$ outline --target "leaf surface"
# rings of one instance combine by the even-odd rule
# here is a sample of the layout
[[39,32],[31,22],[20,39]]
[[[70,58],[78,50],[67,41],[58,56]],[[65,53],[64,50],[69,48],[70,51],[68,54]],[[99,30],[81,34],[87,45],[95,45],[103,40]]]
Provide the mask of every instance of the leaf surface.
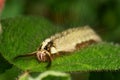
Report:
[[[3,21],[2,22],[3,32],[1,38],[0,36],[1,42],[0,50],[5,59],[6,59],[12,64],[23,70],[28,70],[36,72],[40,72],[48,70],[48,68],[44,67],[48,64],[46,63],[38,62],[36,59],[36,57],[22,57],[15,60],[13,60],[16,56],[26,54],[28,54],[36,50],[40,45],[43,40],[58,32],[60,32],[64,30],[64,28],[60,27],[56,27],[53,25],[48,21],[43,18],[25,17],[17,17],[19,18],[1,20]],[[113,44],[105,42],[101,42],[103,43],[94,44],[75,52],[69,55],[65,55],[55,58],[52,62],[52,64],[49,70],[68,71],[93,71],[112,70],[116,70],[120,69],[120,46],[118,45]]]

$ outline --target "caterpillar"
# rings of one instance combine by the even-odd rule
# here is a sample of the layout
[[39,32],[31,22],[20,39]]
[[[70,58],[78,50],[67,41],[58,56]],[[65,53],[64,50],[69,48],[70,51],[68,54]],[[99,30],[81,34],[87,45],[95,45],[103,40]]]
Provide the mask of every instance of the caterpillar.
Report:
[[67,54],[71,53],[72,52],[76,51],[91,44],[100,42],[102,41],[101,39],[96,33],[93,29],[88,26],[83,26],[85,27],[81,27],[71,28],[66,30],[60,33],[58,33],[44,40],[41,45],[36,51],[29,54],[21,55],[20,55],[15,58],[29,56],[33,56],[33,55],[37,57],[38,61],[43,62],[48,62],[48,65],[45,67],[49,67],[50,66],[52,61],[56,55]]

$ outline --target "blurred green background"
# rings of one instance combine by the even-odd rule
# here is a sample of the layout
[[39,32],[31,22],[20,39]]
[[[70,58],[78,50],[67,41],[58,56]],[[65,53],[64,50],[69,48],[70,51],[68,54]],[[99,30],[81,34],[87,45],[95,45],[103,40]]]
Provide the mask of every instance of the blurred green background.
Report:
[[[5,6],[2,13],[1,17],[2,19],[14,17],[19,16],[29,16],[27,15],[34,16],[43,16],[54,24],[60,26],[68,28],[71,27],[75,27],[80,26],[89,25],[102,37],[103,41],[113,42],[116,43],[120,43],[120,0],[6,0]],[[114,72],[102,72],[96,73],[98,72],[92,72],[92,74],[90,74],[90,80],[94,79],[100,80],[104,79],[109,80],[115,80],[113,79],[119,80],[119,72],[120,71],[116,72],[112,71]],[[72,74],[74,79],[79,77],[79,74],[75,74]],[[84,77],[85,76],[86,78],[86,75],[82,76]],[[86,80],[85,78],[82,80]]]
[[25,15],[39,16],[43,16],[48,19],[55,24],[60,26],[69,27],[74,27],[78,26],[89,25],[94,28],[103,39],[103,40],[118,43],[120,43],[120,36],[119,38],[120,32],[120,22],[119,24],[120,18],[120,0],[6,0],[6,3],[4,9],[2,13],[2,18],[14,17],[23,15],[27,16]]

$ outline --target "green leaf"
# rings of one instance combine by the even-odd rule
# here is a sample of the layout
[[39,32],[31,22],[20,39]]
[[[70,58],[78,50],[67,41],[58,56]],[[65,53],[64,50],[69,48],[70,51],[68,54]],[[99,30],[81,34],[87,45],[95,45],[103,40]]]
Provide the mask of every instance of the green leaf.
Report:
[[[15,17],[17,18],[12,18],[6,19],[1,21],[2,25],[3,32],[1,37],[0,38],[0,42],[1,46],[0,47],[0,51],[4,58],[8,60],[11,63],[17,66],[22,69],[26,68],[25,67],[29,70],[31,70],[31,68],[35,68],[33,67],[39,64],[36,59],[37,58],[30,59],[32,58],[28,59],[25,60],[21,58],[22,59],[12,60],[17,56],[23,54],[27,54],[37,50],[36,49],[40,46],[40,45],[43,40],[51,35],[56,33],[57,32],[62,31],[63,29],[62,27],[58,27],[53,25],[48,21],[45,19],[41,17],[37,18],[38,17],[33,18],[35,17]],[[25,64],[27,65],[24,65]],[[41,67],[41,64],[40,65]]]
[[32,74],[31,76],[26,72],[20,76],[19,75],[19,79],[17,80],[71,80],[70,77],[70,75],[66,73],[55,71],[47,71],[43,73],[37,75],[37,77],[32,77]]
[[[15,60],[13,60],[16,56],[30,53],[36,50],[39,46],[42,41],[47,38],[54,34],[63,30],[63,28],[61,27],[55,27],[49,22],[42,18],[26,17],[17,17],[19,18],[3,20],[2,22],[3,28],[3,33],[1,38],[1,42],[0,51],[1,51],[3,56],[11,63],[15,65],[19,68],[23,70],[28,70],[38,72],[40,72],[48,70],[45,66],[48,64],[46,63],[39,63],[36,59],[35,57],[22,57]],[[89,71],[116,70],[120,69],[120,62],[119,64],[120,58],[120,46],[109,43],[107,43],[103,42],[103,43],[94,44],[75,52],[69,55],[64,55],[60,57],[58,57],[52,61],[52,64],[49,70],[70,71]]]

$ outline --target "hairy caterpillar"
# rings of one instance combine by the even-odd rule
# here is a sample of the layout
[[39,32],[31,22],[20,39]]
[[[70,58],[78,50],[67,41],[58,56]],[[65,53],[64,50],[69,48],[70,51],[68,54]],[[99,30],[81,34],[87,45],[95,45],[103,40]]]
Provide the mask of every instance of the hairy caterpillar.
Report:
[[67,53],[68,54],[75,51],[87,46],[93,43],[101,42],[102,41],[100,37],[96,34],[94,30],[88,26],[84,26],[84,27],[71,28],[60,33],[58,33],[52,36],[51,37],[44,40],[41,45],[36,51],[31,53],[32,54],[20,55],[15,58],[27,56],[37,56],[38,61],[43,62],[48,62],[47,68],[48,67],[50,66],[53,59],[56,55],[60,55],[64,53]]

